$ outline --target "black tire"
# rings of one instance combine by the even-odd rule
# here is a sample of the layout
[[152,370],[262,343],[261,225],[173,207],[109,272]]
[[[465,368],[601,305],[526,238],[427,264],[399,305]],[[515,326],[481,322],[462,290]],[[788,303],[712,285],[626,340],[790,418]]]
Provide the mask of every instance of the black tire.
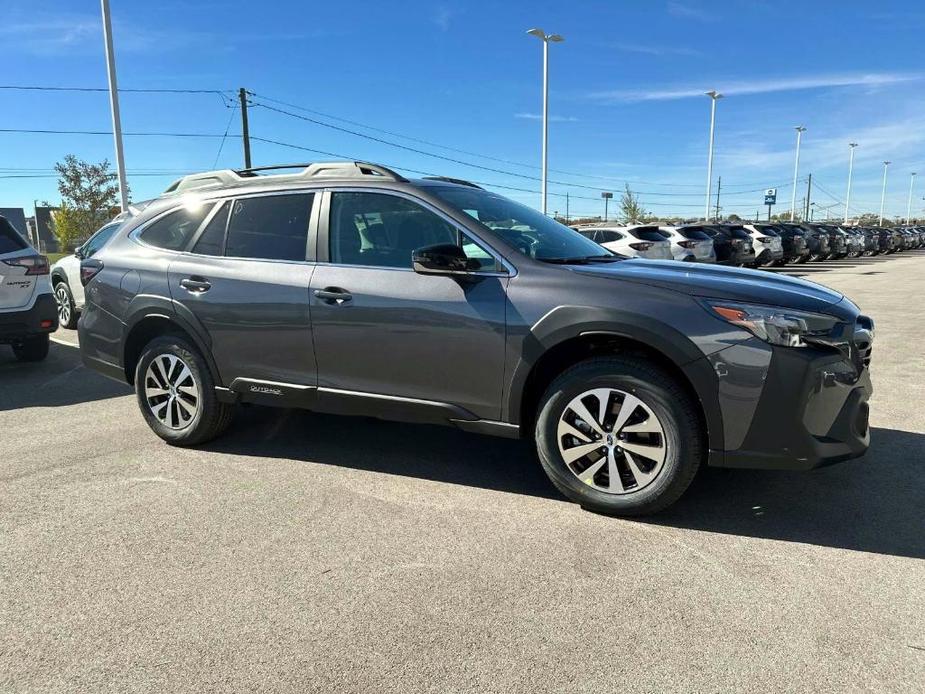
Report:
[[29,337],[12,344],[12,348],[15,356],[19,361],[26,362],[38,362],[44,360],[47,356],[49,351],[50,341],[48,333],[36,336]]
[[54,291],[56,302],[58,306],[59,324],[60,328],[71,329],[76,328],[79,317],[73,298],[72,293],[66,281],[60,280],[54,286]]
[[[631,356],[615,356],[589,359],[573,366],[557,377],[547,389],[541,401],[535,427],[535,438],[540,462],[553,484],[567,497],[589,510],[610,515],[635,516],[656,513],[678,500],[691,483],[701,463],[704,449],[704,434],[696,406],[684,388],[671,376],[645,359]],[[572,399],[593,388],[615,388],[638,397],[657,416],[664,432],[665,462],[655,478],[640,490],[622,494],[612,494],[580,481],[563,459],[557,439],[559,421]]]
[[786,265],[788,261],[784,258],[780,259],[774,260],[770,263],[769,267],[782,267]]
[[[216,397],[213,378],[205,361],[197,349],[181,336],[166,335],[154,339],[146,345],[136,366],[135,377],[136,398],[143,416],[152,430],[167,443],[177,446],[195,446],[217,437],[226,430],[234,414],[234,405],[221,402]],[[172,428],[156,417],[148,404],[146,394],[146,374],[154,359],[171,356],[179,358],[189,369],[198,391],[195,414],[179,428]],[[173,412],[179,413],[179,404]]]
[[810,262],[822,262],[828,258],[828,254],[811,254],[809,258]]

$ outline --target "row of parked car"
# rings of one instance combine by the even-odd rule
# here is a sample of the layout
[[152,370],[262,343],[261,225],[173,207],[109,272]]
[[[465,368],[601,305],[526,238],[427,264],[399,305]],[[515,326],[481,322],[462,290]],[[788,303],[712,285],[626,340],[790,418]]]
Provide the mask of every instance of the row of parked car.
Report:
[[892,253],[925,247],[925,227],[854,227],[830,224],[804,223],[762,223],[746,224],[720,223],[675,226],[654,224],[619,226],[604,224],[580,225],[572,228],[608,249],[626,256],[652,259],[715,263],[738,266],[757,267],[781,266],[786,264]]

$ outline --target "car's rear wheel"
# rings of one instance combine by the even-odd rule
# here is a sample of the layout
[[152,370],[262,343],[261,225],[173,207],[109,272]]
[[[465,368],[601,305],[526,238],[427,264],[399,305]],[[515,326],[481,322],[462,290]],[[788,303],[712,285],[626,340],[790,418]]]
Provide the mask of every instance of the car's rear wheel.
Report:
[[54,288],[54,294],[57,305],[59,322],[60,327],[67,329],[72,329],[76,327],[79,317],[75,305],[72,294],[67,283],[64,280],[57,282]]
[[675,502],[689,486],[703,458],[703,429],[695,406],[685,389],[669,374],[641,358],[627,356],[589,359],[565,371],[549,387],[543,397],[536,423],[535,434],[540,461],[554,485],[566,496],[589,510],[616,515],[643,515],[657,512]]
[[11,345],[15,356],[19,361],[28,362],[36,362],[44,360],[47,356],[49,351],[50,341],[48,334],[44,334],[26,338]]
[[145,347],[136,367],[135,385],[138,404],[147,423],[156,434],[168,443],[178,446],[191,446],[203,443],[223,433],[231,421],[234,410],[232,405],[220,402],[216,397],[213,378],[205,361],[197,349],[182,337],[170,335],[156,338]]

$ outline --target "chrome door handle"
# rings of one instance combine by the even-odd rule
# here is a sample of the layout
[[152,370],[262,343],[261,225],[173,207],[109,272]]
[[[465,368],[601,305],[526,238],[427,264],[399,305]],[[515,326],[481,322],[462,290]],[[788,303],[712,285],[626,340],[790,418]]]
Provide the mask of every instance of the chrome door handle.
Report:
[[314,295],[326,303],[334,305],[341,305],[352,300],[352,295],[344,290],[336,288],[314,290]]
[[208,280],[201,278],[190,277],[181,280],[179,284],[184,289],[193,294],[200,294],[206,292],[211,288],[211,284]]

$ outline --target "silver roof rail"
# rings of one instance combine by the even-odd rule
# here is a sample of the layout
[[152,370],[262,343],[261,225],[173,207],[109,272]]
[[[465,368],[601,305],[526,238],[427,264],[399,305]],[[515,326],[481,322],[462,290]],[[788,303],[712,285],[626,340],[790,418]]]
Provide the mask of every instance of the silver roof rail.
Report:
[[[167,194],[184,192],[196,189],[247,184],[258,180],[265,181],[270,178],[274,180],[297,180],[326,177],[333,178],[383,177],[390,180],[403,182],[408,180],[389,168],[375,164],[357,161],[349,162],[325,162],[268,166],[237,170],[226,169],[187,175],[172,183],[163,193]],[[257,172],[280,170],[285,169],[302,169],[293,173],[282,174],[261,175]]]

